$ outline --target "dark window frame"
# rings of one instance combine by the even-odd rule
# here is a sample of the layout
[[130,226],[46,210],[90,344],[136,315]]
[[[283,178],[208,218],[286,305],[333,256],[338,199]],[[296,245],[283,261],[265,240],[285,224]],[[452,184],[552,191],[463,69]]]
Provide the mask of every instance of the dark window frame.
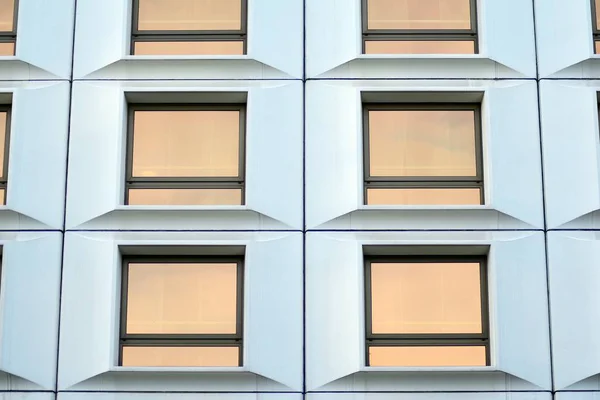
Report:
[[[156,347],[237,347],[239,352],[238,366],[243,366],[244,288],[244,256],[168,256],[122,256],[120,315],[119,346],[118,365],[122,367],[123,359],[123,346]],[[137,263],[193,263],[197,264],[208,263],[237,263],[236,297],[236,334],[126,334],[127,312],[127,304],[129,265]]]
[[361,20],[362,22],[362,52],[366,55],[366,41],[467,41],[474,42],[474,54],[479,54],[479,48],[477,14],[477,0],[470,0],[470,11],[471,29],[368,29],[368,0],[361,0],[362,6]]
[[134,55],[135,42],[194,42],[198,41],[205,42],[230,41],[239,41],[243,42],[243,55],[247,54],[247,32],[248,0],[241,0],[241,28],[238,30],[138,30],[139,14],[139,0],[132,0],[132,24],[131,33],[130,54]]
[[3,204],[6,205],[8,188],[8,173],[9,161],[10,145],[11,129],[12,109],[12,105],[2,104],[0,106],[0,112],[6,112],[7,116],[6,119],[4,148],[3,173],[0,177],[0,189],[4,190]]
[[598,54],[596,51],[596,44],[598,41],[600,45],[600,30],[597,23],[597,13],[598,11],[596,5],[596,0],[590,0],[592,17],[592,23],[593,45],[593,50],[594,54]]
[[[245,141],[246,131],[246,104],[186,104],[136,104],[128,104],[128,117],[125,184],[125,191],[124,204],[129,205],[129,189],[241,189],[241,205],[245,204],[246,145]],[[239,111],[240,115],[239,134],[238,167],[238,177],[133,177],[134,116],[136,111]]]
[[[480,200],[481,205],[485,204],[484,179],[482,133],[481,110],[480,104],[474,103],[363,103],[363,176],[364,187],[363,194],[364,204],[368,205],[367,190],[372,188],[385,189],[438,189],[475,188],[480,189]],[[369,140],[370,136],[369,125],[369,111],[378,111],[378,110],[401,111],[437,111],[457,111],[466,110],[474,112],[476,176],[471,177],[467,176],[414,176],[409,177],[389,176],[383,177],[370,175],[370,149]]]
[[[434,255],[414,256],[365,256],[365,265],[364,269],[365,289],[364,301],[365,307],[365,360],[366,366],[370,366],[369,353],[369,347],[414,347],[437,346],[443,347],[466,346],[484,346],[486,350],[486,366],[491,366],[489,314],[489,302],[487,256],[475,255],[447,255]],[[481,334],[372,334],[372,300],[371,263],[434,263],[445,263],[478,262],[480,266],[480,275],[481,315],[482,330]]]

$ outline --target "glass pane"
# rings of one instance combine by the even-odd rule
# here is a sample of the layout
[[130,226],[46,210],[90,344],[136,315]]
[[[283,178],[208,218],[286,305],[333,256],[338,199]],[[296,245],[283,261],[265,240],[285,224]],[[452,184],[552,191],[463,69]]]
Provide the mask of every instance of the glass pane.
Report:
[[600,41],[595,41],[595,52],[596,54],[600,54]]
[[0,0],[0,31],[9,32],[13,31],[14,26],[14,22],[15,0]]
[[475,54],[475,41],[384,41],[374,40],[365,42],[365,54]]
[[6,142],[6,138],[7,116],[8,118],[7,112],[0,112],[0,177],[5,177],[4,164],[4,158],[6,150],[5,148]]
[[138,177],[237,177],[239,169],[239,161],[240,111],[136,111],[134,117],[133,166],[133,176]]
[[395,366],[406,367],[433,367],[456,366],[486,366],[486,348],[483,346],[450,346],[446,347],[438,346],[408,347],[385,347],[373,346],[369,348],[369,365],[381,367]]
[[370,205],[481,205],[481,198],[480,189],[476,188],[456,189],[452,188],[436,189],[392,189],[388,188],[380,189],[373,189],[369,188],[367,191],[367,204]]
[[198,30],[241,30],[241,0],[139,0],[139,15],[138,30],[160,30],[164,31],[179,30],[185,31]]
[[242,189],[129,189],[128,205],[242,205]]
[[134,334],[236,334],[237,296],[237,265],[233,263],[180,263],[158,264],[130,263],[129,268],[127,295],[127,322],[126,333]]
[[434,334],[457,333],[482,333],[480,278],[480,263],[371,263],[372,334]]
[[414,110],[409,111],[385,110],[369,111],[369,130],[370,172],[371,176],[395,176],[399,177],[448,176],[476,176],[475,121],[475,112],[470,110]]
[[595,17],[596,21],[596,27],[599,28],[600,28],[600,0],[595,0],[595,9],[596,13]]
[[144,42],[134,42],[134,55],[240,55],[244,54],[244,45],[242,41],[215,41],[211,42],[207,41],[169,42]]
[[0,189],[0,205],[6,205],[5,198],[5,189]]
[[471,29],[470,0],[368,0],[368,29],[403,29],[426,30],[449,29]]
[[239,366],[239,348],[235,347],[155,347],[123,346],[122,366],[157,367],[231,367]]

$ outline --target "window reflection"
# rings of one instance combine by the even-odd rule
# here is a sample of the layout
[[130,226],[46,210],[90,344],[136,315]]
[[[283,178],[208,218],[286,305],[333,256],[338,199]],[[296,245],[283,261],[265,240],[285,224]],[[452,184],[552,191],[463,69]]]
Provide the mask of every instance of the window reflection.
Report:
[[184,31],[205,30],[209,31],[230,30],[241,30],[242,6],[241,0],[179,0],[175,3],[171,0],[139,0],[139,15],[138,30],[168,31]]
[[130,189],[128,193],[128,205],[199,205],[203,206],[218,205],[242,205],[242,189]]
[[366,204],[371,205],[480,205],[482,201],[481,198],[481,190],[477,188],[453,189],[455,188],[425,189],[416,189],[412,188],[408,189],[372,188],[367,188],[367,200]]
[[159,347],[123,346],[122,366],[153,367],[235,367],[239,366],[239,347]]
[[475,54],[475,41],[427,41],[423,40],[419,41],[402,40],[394,41],[372,40],[367,40],[365,43],[365,54]]
[[416,30],[467,29],[471,29],[471,19],[470,0],[367,0],[368,29],[412,29]]
[[244,43],[241,41],[182,41],[178,42],[166,41],[155,42],[145,41],[139,41],[134,43],[134,55],[240,55],[244,54]]
[[0,32],[9,32],[13,31],[14,27],[15,0],[0,0]]
[[486,348],[483,346],[433,346],[411,347],[407,346],[389,347],[371,346],[369,349],[369,365],[375,367],[449,367],[472,366],[486,366]]

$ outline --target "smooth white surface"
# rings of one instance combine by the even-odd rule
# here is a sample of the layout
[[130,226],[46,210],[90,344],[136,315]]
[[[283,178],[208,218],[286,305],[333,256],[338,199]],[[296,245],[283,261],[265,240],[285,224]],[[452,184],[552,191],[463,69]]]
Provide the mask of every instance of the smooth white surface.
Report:
[[[59,297],[62,241],[62,233],[18,233],[1,232],[0,243],[2,247],[2,276],[0,290],[0,371],[13,375],[7,379],[0,379],[0,390],[55,390]],[[14,377],[28,381],[22,383]]]
[[[129,0],[81,0],[77,5],[74,78],[97,78],[140,79],[160,79],[179,78],[194,79],[271,78],[285,77],[290,78],[301,78],[303,62],[302,56],[303,38],[303,0],[288,0],[284,2],[273,2],[269,0],[248,0],[248,55],[234,58],[218,56],[212,57],[130,57],[129,52],[131,25],[131,5]],[[173,66],[185,75],[174,73]],[[244,64],[255,68],[238,68]],[[274,34],[274,32],[285,32],[285,34]]]
[[540,85],[542,139],[544,155],[544,169],[546,212],[547,224],[549,229],[560,228],[575,229],[600,227],[597,221],[597,212],[600,208],[600,151],[598,121],[598,103],[597,92],[600,88],[600,81],[542,81]]
[[[279,393],[275,394],[261,393],[260,394],[246,393],[213,394],[209,393],[168,393],[73,393],[63,392],[58,394],[57,400],[152,400],[303,400],[302,394],[291,394]],[[22,400],[29,400],[27,397]]]
[[51,393],[19,392],[14,392],[12,393],[8,392],[0,393],[0,400],[55,400],[55,394]]
[[[504,393],[359,393],[361,394],[353,393],[311,393],[306,396],[306,400],[551,400],[552,395],[548,393],[512,393],[508,394]],[[593,399],[574,399],[572,400],[591,400]],[[567,400],[573,399],[563,399]]]
[[596,400],[600,399],[600,392],[583,392],[585,393],[570,392],[566,393],[562,392],[558,392],[555,396],[555,400]]
[[[67,200],[67,228],[91,226],[95,229],[142,229],[149,220],[153,229],[253,229],[276,226],[280,229],[302,228],[302,127],[302,82],[255,81],[169,82],[120,81],[116,82],[75,83],[70,143],[69,182]],[[248,93],[246,130],[246,210],[227,212],[228,220],[220,220],[205,211],[220,211],[220,207],[199,207],[188,212],[176,207],[171,208],[174,215],[170,216],[168,207],[159,207],[163,214],[151,216],[152,207],[146,207],[146,217],[136,218],[132,215],[139,212],[139,207],[129,212],[122,207],[124,194],[127,108],[124,93],[129,91],[142,92],[170,92],[181,91],[196,92],[211,91]],[[178,228],[176,221],[186,217],[190,219]]]
[[[483,390],[547,390],[551,388],[547,313],[544,238],[542,232],[380,232],[324,233],[309,232],[307,236],[307,305],[307,390],[360,391],[437,391],[460,390],[472,391]],[[412,372],[359,372],[364,364],[364,294],[362,245],[374,244],[415,245],[435,245],[491,245],[488,262],[492,364],[499,372]]]
[[[63,277],[63,296],[61,322],[59,385],[60,390],[185,391],[279,391],[283,392],[300,391],[302,386],[302,284],[302,233],[194,233],[92,232],[83,234],[67,233]],[[115,370],[117,363],[119,318],[120,266],[119,245],[158,245],[246,245],[244,313],[244,369],[249,372],[183,372],[176,369],[162,372],[149,370],[140,372]]]
[[472,78],[476,77],[501,78],[535,77],[536,73],[532,2],[517,0],[500,0],[478,1],[478,19],[480,54],[472,55],[401,55],[363,56],[362,48],[361,0],[336,1],[332,0],[306,0],[307,77],[396,78],[400,77],[429,78]]
[[[331,228],[332,221],[335,228],[384,229],[398,228],[407,229],[501,229],[544,228],[543,216],[539,135],[537,112],[536,83],[527,81],[356,81],[311,81],[307,83],[306,102],[306,215],[308,228]],[[487,211],[480,206],[454,213],[435,211],[437,219],[428,214],[433,207],[423,207],[422,220],[408,214],[407,208],[414,210],[418,207],[399,207],[386,213],[375,211],[366,212],[370,207],[363,205],[363,135],[361,91],[458,92],[483,92],[482,113],[484,180]],[[455,218],[460,212],[465,218]]]

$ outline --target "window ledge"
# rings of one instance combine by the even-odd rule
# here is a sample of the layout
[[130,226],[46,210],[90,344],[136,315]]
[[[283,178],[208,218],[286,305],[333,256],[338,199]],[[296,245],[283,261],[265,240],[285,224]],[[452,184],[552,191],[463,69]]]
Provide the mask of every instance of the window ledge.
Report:
[[115,366],[110,369],[110,372],[119,372],[150,373],[232,373],[249,372],[245,367],[125,367]]
[[490,58],[486,55],[480,53],[478,54],[360,54],[356,59],[411,59],[409,60],[420,59],[426,60],[429,59],[466,59],[464,60],[473,59],[486,59]]
[[492,366],[478,367],[473,367],[362,367],[359,372],[497,372],[499,371],[496,367]]
[[247,55],[125,55],[122,60],[130,61],[134,60],[139,61],[165,61],[198,60],[252,60],[252,58]]
[[122,211],[246,211],[251,210],[245,205],[236,206],[232,205],[212,206],[177,206],[163,205],[159,206],[151,205],[118,205],[115,210]]
[[471,205],[415,205],[417,206],[409,205],[359,205],[358,210],[371,211],[399,211],[422,210],[458,210],[462,211],[467,210],[495,210],[491,205],[481,205],[477,206]]

